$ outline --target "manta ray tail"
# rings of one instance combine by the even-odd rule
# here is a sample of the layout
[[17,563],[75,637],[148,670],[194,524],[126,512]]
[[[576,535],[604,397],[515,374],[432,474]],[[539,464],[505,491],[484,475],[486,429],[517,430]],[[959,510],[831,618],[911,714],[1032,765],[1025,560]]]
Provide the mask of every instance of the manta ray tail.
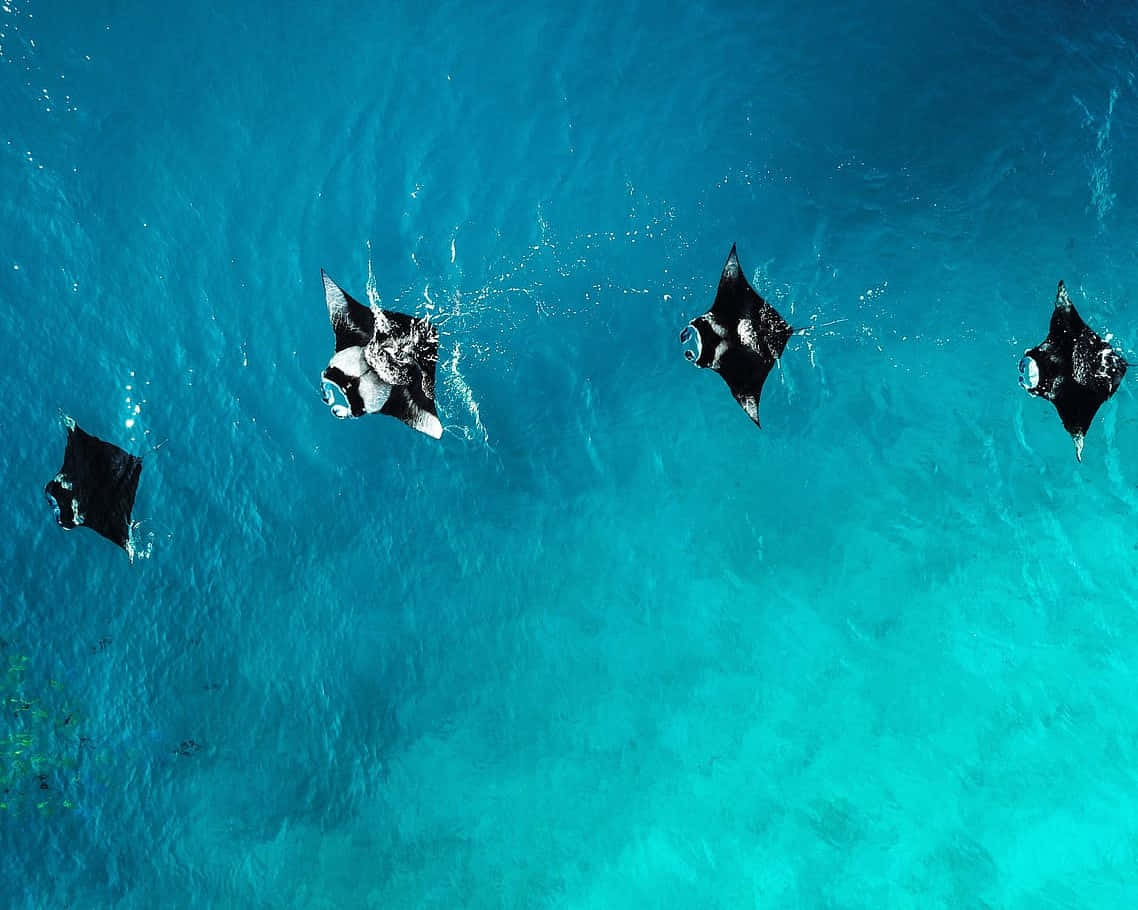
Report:
[[816,330],[829,327],[847,322],[847,318],[841,318],[822,323],[813,323],[808,326],[800,327],[792,327],[792,334],[798,336],[808,336]]

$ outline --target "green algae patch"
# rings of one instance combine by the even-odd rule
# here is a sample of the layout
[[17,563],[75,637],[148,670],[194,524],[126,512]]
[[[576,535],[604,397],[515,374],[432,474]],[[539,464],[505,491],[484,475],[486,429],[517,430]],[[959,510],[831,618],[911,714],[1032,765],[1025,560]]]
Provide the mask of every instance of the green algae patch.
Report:
[[79,780],[79,761],[86,739],[81,730],[81,716],[72,699],[57,678],[39,678],[28,655],[13,653],[9,643],[0,639],[0,772],[0,812],[30,811],[48,813],[75,809]]

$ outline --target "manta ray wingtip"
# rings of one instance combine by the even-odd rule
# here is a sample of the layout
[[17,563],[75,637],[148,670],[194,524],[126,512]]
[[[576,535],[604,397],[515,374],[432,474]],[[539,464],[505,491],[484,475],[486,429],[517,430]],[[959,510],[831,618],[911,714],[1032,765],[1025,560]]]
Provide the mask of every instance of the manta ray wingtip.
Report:
[[1073,434],[1073,439],[1076,457],[1077,461],[1081,464],[1085,438],[1083,434]]
[[733,278],[739,275],[741,272],[738,259],[736,244],[733,243],[725,264],[723,272],[724,277]]
[[761,429],[761,424],[759,416],[759,399],[757,395],[742,395],[737,397],[738,402],[748,416],[757,427]]
[[1056,301],[1056,307],[1069,307],[1072,305],[1063,280],[1061,278],[1058,283]]

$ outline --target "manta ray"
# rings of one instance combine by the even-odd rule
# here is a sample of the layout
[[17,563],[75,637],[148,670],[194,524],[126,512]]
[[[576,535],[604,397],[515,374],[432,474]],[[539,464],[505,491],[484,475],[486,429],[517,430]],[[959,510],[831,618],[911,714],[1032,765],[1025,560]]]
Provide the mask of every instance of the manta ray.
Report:
[[142,467],[142,459],[82,430],[71,417],[64,417],[68,435],[63,464],[57,475],[45,486],[45,493],[54,510],[58,524],[67,530],[86,526],[124,549],[133,561],[134,549],[131,533],[134,527],[131,517]]
[[393,417],[435,439],[440,438],[443,430],[435,405],[435,374],[438,355],[438,328],[428,320],[373,306],[365,306],[349,295],[321,269],[329,318],[335,335],[335,351],[322,375],[322,397],[335,417],[349,418],[378,413]]
[[760,427],[759,402],[763,386],[772,368],[781,356],[790,337],[797,333],[766,300],[755,291],[741,270],[734,244],[723,269],[714,302],[708,312],[692,320],[680,335],[680,343],[685,344],[694,338],[696,347],[684,351],[685,357],[699,367],[712,369],[723,378],[735,399],[754,423]]
[[1029,394],[1045,398],[1053,403],[1064,426],[1073,439],[1077,461],[1081,462],[1086,434],[1097,411],[1117,391],[1129,365],[1110,344],[1087,326],[1071,302],[1063,281],[1059,281],[1055,305],[1051,317],[1048,337],[1038,345],[1026,351],[1020,362],[1020,384]]

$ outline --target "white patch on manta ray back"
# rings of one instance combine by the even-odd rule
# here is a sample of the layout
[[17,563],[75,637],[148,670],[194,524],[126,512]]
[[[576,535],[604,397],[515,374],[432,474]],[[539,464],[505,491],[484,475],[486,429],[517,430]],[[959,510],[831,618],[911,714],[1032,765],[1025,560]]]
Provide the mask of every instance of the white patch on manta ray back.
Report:
[[741,343],[750,349],[755,351],[759,351],[759,338],[757,333],[751,320],[747,319],[741,319],[737,328]]

